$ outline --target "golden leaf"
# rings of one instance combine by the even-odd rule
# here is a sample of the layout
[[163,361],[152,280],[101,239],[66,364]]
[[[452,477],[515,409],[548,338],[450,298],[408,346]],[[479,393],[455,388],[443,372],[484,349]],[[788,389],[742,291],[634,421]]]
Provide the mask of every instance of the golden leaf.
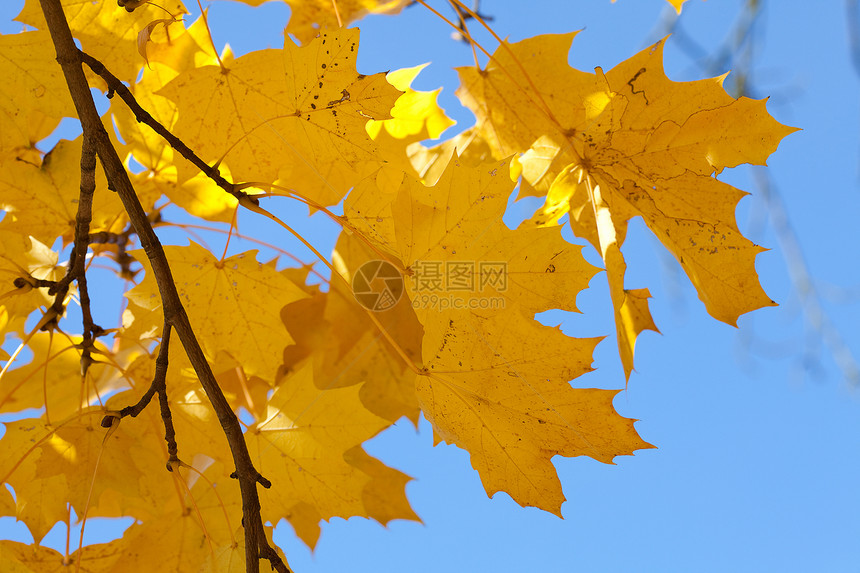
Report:
[[358,46],[358,30],[339,30],[325,33],[302,49],[287,40],[282,50],[269,49],[250,53],[237,59],[227,67],[208,66],[192,70],[178,77],[159,92],[174,101],[183,111],[176,125],[176,134],[208,161],[225,161],[237,181],[278,182],[323,205],[335,205],[357,180],[381,167],[378,147],[367,134],[365,126],[368,119],[386,119],[400,92],[387,83],[383,74],[364,76],[355,72],[355,57]]
[[[62,140],[45,156],[41,167],[25,162],[10,160],[1,165],[7,176],[0,180],[0,207],[8,212],[2,222],[2,228],[35,238],[43,244],[51,245],[59,234],[67,245],[73,239],[80,189],[81,137],[73,141]],[[103,170],[98,167],[95,172],[96,186],[92,209],[91,233],[102,231],[121,232],[128,218],[116,194],[108,190]]]
[[[308,364],[299,369],[280,384],[270,400],[268,419],[250,427],[246,433],[246,440],[258,470],[272,479],[273,487],[262,494],[263,518],[274,523],[285,517],[294,527],[298,536],[310,546],[314,546],[319,535],[318,521],[337,516],[347,518],[353,516],[371,517],[383,522],[396,518],[414,518],[402,488],[409,479],[396,471],[379,465],[354,452],[350,456],[355,465],[344,457],[344,452],[353,449],[390,424],[386,421],[372,414],[361,405],[357,386],[319,391],[313,381],[313,367]],[[378,503],[382,490],[392,500],[385,504]]]
[[[180,0],[169,0],[156,3],[146,3],[129,13],[115,2],[106,1],[94,2],[87,0],[62,0],[63,9],[73,36],[79,40],[84,51],[101,61],[115,76],[124,81],[133,82],[145,63],[137,51],[138,35],[150,23],[165,16],[165,11],[175,18],[187,12]],[[16,20],[38,29],[47,30],[47,26],[38,0],[27,0]]]
[[[193,242],[188,247],[166,246],[165,250],[181,299],[203,349],[212,359],[222,350],[240,362],[248,375],[257,375],[273,384],[284,347],[293,343],[277,312],[272,311],[307,296],[303,291],[283,275],[270,266],[256,262],[256,251],[250,251],[219,260],[207,250]],[[161,305],[158,290],[147,259],[139,260],[146,270],[146,277],[142,283],[127,293],[127,297],[143,308],[155,308]]]
[[479,473],[488,495],[505,490],[520,505],[537,507],[561,516],[560,509],[564,496],[551,459],[554,455],[571,456],[585,455],[609,464],[615,456],[632,454],[634,450],[651,447],[634,431],[633,420],[620,417],[611,404],[618,391],[572,388],[568,381],[591,370],[592,351],[599,339],[575,339],[525,317],[519,308],[508,308],[489,317],[467,310],[451,310],[428,314],[425,324],[424,355],[425,373],[418,377],[417,389],[423,412],[433,426],[437,438],[462,447],[470,452],[473,466]]
[[[619,346],[628,376],[632,367],[632,351],[636,335],[652,325],[645,291],[624,289],[621,250],[628,219],[638,215],[679,260],[712,316],[733,326],[743,312],[774,304],[760,287],[754,267],[755,255],[763,250],[743,237],[737,229],[733,212],[743,193],[711,176],[741,163],[762,164],[784,136],[795,130],[775,122],[766,112],[764,101],[731,98],[722,88],[722,78],[680,83],[667,79],[662,66],[662,41],[605,73],[598,68],[594,75],[569,68],[567,60],[573,34],[539,36],[498,49],[486,71],[461,69],[460,98],[478,115],[481,132],[498,157],[520,152],[524,176],[532,186],[550,192],[545,211],[534,218],[539,225],[553,223],[569,211],[573,233],[590,241],[600,253],[613,253],[614,262],[609,273],[617,322]],[[613,222],[614,233],[599,234],[598,218]]]
[[60,67],[56,61],[56,52],[47,31],[32,31],[11,35],[0,35],[0,76],[3,80],[0,90],[0,116],[2,120],[0,131],[0,153],[19,147],[32,147],[36,142],[49,135],[63,117],[74,115],[74,108]]

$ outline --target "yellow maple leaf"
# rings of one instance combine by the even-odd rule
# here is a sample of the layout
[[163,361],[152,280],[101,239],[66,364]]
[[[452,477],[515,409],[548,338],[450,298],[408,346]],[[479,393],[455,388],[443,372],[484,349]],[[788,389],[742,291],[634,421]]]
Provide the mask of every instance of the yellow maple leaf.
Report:
[[534,220],[539,224],[553,223],[568,212],[574,233],[590,241],[607,259],[607,267],[616,315],[619,346],[627,377],[632,369],[633,346],[638,332],[654,326],[647,308],[647,290],[623,288],[624,263],[620,251],[629,218],[639,215],[681,263],[712,317],[734,325],[741,314],[773,303],[762,291],[754,269],[755,255],[762,250],[739,234],[733,214],[742,192],[711,177],[723,169],[743,163],[762,164],[784,136],[795,130],[779,124],[767,114],[764,101],[731,98],[721,87],[722,78],[680,83],[667,79],[662,66],[662,41],[604,73],[598,68],[593,75],[570,68],[567,59],[573,34],[539,36],[498,49],[486,71],[461,69],[460,98],[477,114],[482,135],[498,157],[520,152],[524,176],[532,186],[549,194],[546,207]]
[[[249,251],[221,260],[195,242],[186,247],[166,246],[165,250],[180,296],[203,349],[212,360],[219,352],[226,352],[241,363],[247,375],[257,375],[273,384],[280,362],[283,349],[293,341],[276,312],[271,311],[307,296],[298,286],[270,266],[256,262],[256,251]],[[125,295],[143,309],[153,311],[162,305],[157,286],[147,259],[138,259],[147,271],[144,281]]]
[[[464,168],[455,157],[433,187],[427,187],[407,177],[395,197],[361,193],[347,198],[344,210],[348,222],[366,238],[409,264],[406,288],[425,330],[422,348],[423,367],[416,384],[423,413],[433,423],[436,436],[468,450],[489,494],[505,490],[520,504],[539,507],[558,514],[564,496],[550,460],[553,455],[588,455],[603,462],[648,446],[634,431],[632,421],[617,416],[611,404],[616,391],[572,389],[568,381],[590,370],[591,356],[598,339],[572,339],[531,319],[535,313],[554,308],[576,311],[575,299],[597,270],[582,259],[580,248],[563,241],[557,228],[507,228],[502,220],[513,186],[507,161]],[[495,304],[474,304],[485,299]],[[452,269],[463,269],[452,277]]]
[[[67,518],[69,503],[81,517],[88,506],[90,516],[119,517],[113,497],[109,496],[105,503],[100,503],[104,493],[115,492],[119,497],[131,499],[140,495],[139,480],[144,474],[143,468],[162,466],[144,449],[137,446],[147,433],[147,429],[119,427],[105,440],[106,431],[98,425],[104,413],[103,407],[83,409],[78,415],[51,426],[41,419],[28,419],[6,424],[6,432],[0,441],[4,453],[0,467],[0,483],[8,483],[15,490],[18,520],[24,521],[37,542],[58,522]],[[97,479],[93,480],[93,474],[98,460]]]
[[[313,367],[308,363],[281,382],[270,400],[268,419],[249,427],[245,438],[258,470],[272,479],[273,487],[261,494],[263,519],[275,523],[285,517],[294,527],[298,536],[310,546],[314,547],[319,535],[318,521],[337,516],[347,518],[353,516],[369,517],[384,522],[394,518],[414,518],[402,488],[409,478],[396,471],[379,465],[352,450],[387,426],[389,422],[372,414],[361,405],[357,387],[321,390],[313,383]],[[379,504],[381,489],[390,499],[388,503]],[[348,460],[343,454],[348,450],[353,452]]]
[[60,67],[56,61],[56,52],[47,31],[31,31],[12,35],[0,35],[0,77],[4,78],[0,91],[0,147],[0,154],[18,147],[30,147],[51,133],[62,117],[74,115],[74,108]]
[[[168,0],[156,3],[147,2],[130,13],[115,2],[106,1],[94,2],[87,0],[62,0],[63,9],[73,36],[79,40],[83,50],[99,60],[116,76],[124,81],[133,82],[145,63],[137,51],[138,35],[149,23],[165,17],[165,12],[177,17],[187,12],[180,0]],[[16,20],[40,30],[47,30],[47,26],[38,0],[27,0]]]
[[585,455],[609,464],[615,456],[632,454],[634,450],[651,447],[634,431],[633,420],[620,417],[611,404],[618,391],[572,388],[567,381],[591,370],[592,351],[599,339],[576,339],[565,336],[559,329],[543,326],[525,317],[519,308],[507,308],[488,317],[469,310],[452,310],[429,314],[426,320],[424,346],[425,373],[417,378],[417,390],[424,414],[433,425],[437,438],[458,445],[470,452],[473,466],[479,473],[488,495],[504,490],[521,505],[538,507],[559,515],[564,496],[551,459],[554,455],[571,456]]
[[22,332],[26,320],[32,312],[42,306],[47,307],[53,302],[53,298],[47,294],[48,288],[33,288],[32,279],[58,280],[65,274],[65,270],[58,266],[58,254],[35,239],[27,237],[19,233],[3,230],[0,224],[0,280],[2,284],[0,293],[0,333]]
[[[113,368],[97,361],[89,367],[84,378],[81,374],[81,351],[76,345],[81,343],[83,337],[77,336],[67,338],[46,332],[37,332],[29,340],[27,346],[33,355],[30,363],[21,365],[6,372],[0,382],[0,412],[16,412],[31,408],[45,408],[45,420],[56,422],[66,419],[97,400],[99,396],[104,396],[116,390],[120,383]],[[96,354],[111,354],[102,343],[96,343],[94,350]]]
[[[1,224],[3,229],[34,237],[43,244],[52,245],[59,235],[67,245],[73,239],[80,192],[81,137],[73,141],[61,140],[45,157],[40,167],[27,162],[11,160],[2,163],[2,170],[7,176],[0,180],[0,207],[7,212]],[[108,190],[103,170],[98,167],[95,171],[96,188],[93,199],[90,233],[102,231],[121,232],[127,221],[125,211],[116,193]]]
[[[314,381],[320,389],[341,388],[361,384],[359,394],[362,404],[376,415],[393,423],[405,415],[416,425],[420,413],[414,391],[414,373],[398,352],[402,352],[415,364],[420,363],[422,329],[408,298],[404,296],[392,307],[374,315],[384,334],[368,316],[368,309],[358,303],[350,287],[354,274],[366,263],[376,260],[380,257],[353,235],[342,233],[338,240],[333,257],[335,269],[347,282],[333,279],[329,293],[316,293],[311,298],[296,302],[284,308],[282,314],[284,323],[298,344],[285,350],[285,367],[290,370],[298,367],[309,356],[314,366]],[[392,348],[392,339],[399,349]]]
[[382,166],[377,147],[367,134],[365,126],[368,119],[386,119],[400,92],[386,81],[383,74],[364,76],[355,72],[355,58],[358,47],[358,30],[338,30],[325,33],[302,49],[287,40],[282,50],[269,49],[250,53],[237,59],[227,67],[208,66],[192,70],[176,78],[159,92],[174,101],[183,111],[176,125],[176,134],[207,161],[225,161],[237,181],[278,182],[323,205],[335,205],[356,181]]
[[350,224],[408,265],[407,289],[421,320],[442,299],[451,308],[467,308],[478,300],[498,306],[501,302],[516,304],[531,315],[553,308],[576,311],[575,299],[597,270],[581,257],[581,248],[563,241],[557,228],[522,228],[512,231],[501,221],[514,185],[510,178],[508,162],[503,161],[469,168],[453,159],[437,183],[430,188],[407,176],[396,196],[369,193],[350,195],[345,204],[344,212]]

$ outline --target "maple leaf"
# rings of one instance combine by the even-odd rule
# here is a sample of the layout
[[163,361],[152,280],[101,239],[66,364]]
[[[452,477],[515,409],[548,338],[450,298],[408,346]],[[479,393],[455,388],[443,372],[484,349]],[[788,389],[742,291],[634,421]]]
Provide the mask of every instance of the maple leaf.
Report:
[[[204,350],[213,358],[220,351],[227,352],[241,363],[246,373],[274,381],[283,348],[293,342],[276,312],[271,312],[307,295],[291,281],[270,266],[256,262],[256,251],[250,251],[219,260],[207,250],[192,242],[188,247],[168,246],[164,249],[170,264],[184,306]],[[127,293],[127,297],[142,308],[153,312],[161,306],[158,290],[148,259],[139,260],[146,270],[146,277],[142,283]]]
[[[137,51],[138,34],[151,22],[164,18],[165,11],[175,17],[187,12],[180,0],[168,0],[164,2],[143,4],[130,13],[115,2],[92,2],[88,0],[62,0],[63,9],[73,35],[80,41],[83,50],[99,60],[119,78],[124,81],[133,82],[145,63]],[[21,12],[15,19],[20,22],[41,30],[46,30],[47,26],[38,0],[27,0]]]
[[[532,320],[535,313],[554,308],[576,311],[575,298],[597,270],[581,257],[580,247],[564,242],[556,227],[508,229],[501,220],[513,187],[507,161],[465,168],[455,158],[432,188],[406,178],[396,196],[349,195],[344,210],[348,220],[368,238],[410,264],[406,288],[425,330],[422,348],[423,369],[415,382],[420,404],[437,437],[467,449],[489,495],[504,489],[520,504],[535,506],[559,514],[564,495],[550,460],[553,455],[588,455],[604,462],[648,445],[637,436],[632,421],[617,416],[611,404],[616,391],[572,389],[568,381],[590,370],[591,354],[599,339],[574,339]],[[467,289],[451,282],[450,275],[428,276],[431,263],[445,269],[464,266]],[[495,305],[473,304],[484,297],[495,300]],[[498,275],[480,266],[490,262]],[[438,290],[429,280],[439,278]]]
[[416,276],[407,276],[410,294],[422,320],[434,291],[427,274],[437,267],[445,269],[458,268],[462,271],[457,285],[446,285],[445,294],[453,308],[463,308],[479,291],[485,297],[497,296],[518,305],[531,314],[554,308],[576,311],[575,299],[597,270],[582,259],[580,247],[571,245],[562,239],[557,229],[537,228],[510,230],[502,221],[508,198],[514,188],[507,161],[472,168],[464,167],[455,159],[434,186],[427,187],[407,176],[396,196],[367,193],[350,196],[345,203],[345,214],[349,222],[407,264]]
[[60,68],[56,61],[56,53],[48,33],[40,31],[32,31],[11,35],[0,35],[0,77],[4,78],[0,91],[0,115],[3,119],[0,129],[0,153],[19,147],[31,147],[52,132],[62,117],[74,115],[74,109]]
[[227,67],[207,66],[186,72],[157,92],[174,101],[183,110],[176,125],[176,134],[206,160],[225,161],[237,181],[258,181],[267,184],[277,180],[321,205],[337,204],[353,183],[381,167],[378,148],[365,131],[367,119],[386,119],[400,92],[386,81],[383,74],[364,76],[355,72],[355,57],[358,46],[358,30],[339,30],[325,33],[301,49],[287,39],[282,50],[269,49],[250,53],[237,59]]
[[[0,412],[16,412],[31,408],[44,408],[46,421],[61,421],[73,415],[100,395],[106,395],[119,387],[113,368],[97,362],[91,365],[85,376],[81,376],[81,350],[76,347],[83,339],[79,336],[65,338],[45,332],[37,332],[29,340],[27,345],[33,355],[31,362],[6,372],[0,382]],[[96,343],[93,350],[97,354],[111,354],[104,345]]]
[[[105,504],[99,505],[103,494],[113,491],[128,499],[135,499],[139,494],[139,479],[144,475],[141,469],[148,462],[153,463],[152,456],[137,445],[145,434],[137,429],[119,427],[108,436],[98,423],[104,413],[104,408],[85,408],[78,414],[55,425],[48,424],[44,420],[28,419],[6,424],[6,432],[0,441],[4,454],[0,469],[0,483],[9,483],[16,493],[17,517],[24,522],[37,542],[58,522],[67,518],[69,503],[78,515],[83,515],[88,506],[90,515],[120,516],[113,499],[109,495]],[[91,479],[98,459],[98,479]]]
[[[80,185],[81,137],[73,141],[61,140],[45,157],[40,167],[28,162],[9,160],[2,163],[2,168],[7,177],[0,181],[0,206],[6,213],[0,228],[33,237],[43,244],[51,245],[59,234],[66,245],[73,239]],[[120,232],[128,220],[120,201],[116,194],[108,190],[103,170],[97,168],[95,172],[96,187],[90,231]]]
[[[319,536],[318,522],[337,516],[347,518],[353,516],[371,517],[383,522],[396,518],[414,519],[403,489],[408,478],[395,470],[378,465],[352,450],[390,424],[386,421],[372,414],[361,405],[357,387],[321,390],[313,383],[313,367],[309,363],[281,382],[270,399],[267,419],[249,427],[245,439],[260,471],[274,477],[273,488],[263,494],[263,519],[276,523],[284,517],[292,524],[298,536],[313,548]],[[347,450],[352,451],[353,465],[343,455]],[[380,504],[386,495],[387,503]]]
[[[359,304],[349,286],[355,274],[364,264],[378,259],[378,255],[353,235],[342,233],[338,240],[333,258],[336,270],[346,281],[334,280],[328,293],[317,292],[310,298],[289,305],[282,310],[282,320],[298,344],[285,349],[285,365],[288,370],[296,368],[309,356],[314,365],[314,381],[320,389],[340,388],[361,384],[359,394],[362,404],[377,416],[393,422],[405,416],[417,425],[419,410],[414,389],[414,373],[398,351],[403,353],[411,364],[420,363],[421,343],[423,330],[407,297],[403,297],[392,307],[374,315],[379,327],[367,317],[369,310]],[[392,346],[392,340],[396,341],[397,349]]]
[[24,323],[33,311],[42,306],[48,307],[53,299],[47,295],[47,288],[34,288],[32,279],[59,280],[66,272],[58,266],[58,254],[36,240],[4,229],[0,223],[0,274],[4,286],[0,290],[0,321],[0,332],[23,332]]
[[795,129],[780,125],[767,114],[764,101],[731,98],[722,88],[722,78],[688,82],[671,82],[662,68],[662,40],[604,74],[598,67],[594,75],[569,68],[567,59],[573,34],[539,36],[499,48],[485,71],[461,68],[460,99],[477,114],[482,135],[498,157],[520,152],[524,178],[532,185],[549,193],[546,209],[534,220],[539,224],[553,223],[568,212],[574,234],[590,241],[605,258],[616,317],[619,347],[627,377],[632,369],[635,338],[644,329],[654,327],[647,306],[648,292],[642,289],[626,290],[623,285],[624,263],[620,252],[629,218],[639,216],[677,258],[695,286],[710,315],[733,326],[741,314],[773,303],[760,287],[754,268],[755,255],[763,250],[743,237],[737,229],[733,211],[744,193],[711,177],[725,168],[745,163],[762,164],[780,140]]
[[538,507],[558,515],[564,498],[551,458],[555,455],[570,456],[585,455],[609,464],[615,456],[632,454],[634,450],[651,447],[638,436],[631,420],[618,416],[611,403],[618,391],[572,388],[567,381],[589,371],[593,348],[600,339],[574,339],[525,317],[518,308],[508,308],[489,317],[470,310],[450,310],[429,315],[425,325],[424,353],[425,371],[417,380],[417,390],[424,414],[433,425],[436,439],[456,444],[470,452],[473,466],[479,473],[488,496],[504,490],[521,505]]

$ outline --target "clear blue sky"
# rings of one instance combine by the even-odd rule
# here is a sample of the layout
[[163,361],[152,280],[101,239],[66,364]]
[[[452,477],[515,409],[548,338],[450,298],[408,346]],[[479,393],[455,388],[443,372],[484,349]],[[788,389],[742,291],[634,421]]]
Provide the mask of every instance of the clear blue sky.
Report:
[[[790,276],[783,243],[749,169],[741,167],[721,178],[753,193],[737,209],[741,229],[756,242],[772,249],[758,257],[757,266],[765,291],[781,305],[741,317],[738,330],[710,319],[680,268],[640,223],[633,224],[627,243],[628,286],[651,288],[653,315],[663,334],[645,333],[637,346],[637,370],[614,404],[621,414],[636,419],[640,436],[660,448],[617,459],[615,467],[584,458],[555,460],[567,497],[562,520],[538,510],[520,508],[505,493],[488,500],[465,452],[449,445],[433,448],[430,427],[423,422],[418,433],[404,422],[369,443],[367,449],[387,463],[415,477],[406,491],[423,524],[398,521],[385,528],[362,519],[327,523],[313,555],[293,536],[289,525],[280,525],[275,536],[298,573],[354,571],[392,572],[733,571],[858,571],[860,564],[860,399],[856,382],[846,380],[827,343],[831,328],[848,350],[860,357],[860,224],[860,112],[857,69],[852,66],[845,2],[766,1],[755,31],[752,83],[756,97],[772,96],[767,108],[780,122],[804,129],[786,138],[769,161],[768,175],[783,204],[817,294],[826,325],[818,328]],[[673,12],[664,0],[485,1],[481,4],[499,35],[515,40],[542,33],[584,30],[575,40],[570,62],[584,71],[599,65],[607,69],[663,36]],[[441,104],[463,129],[473,120],[453,96],[458,82],[452,67],[473,62],[470,49],[450,40],[450,30],[417,5],[396,17],[375,17],[360,23],[359,72],[370,73],[431,62],[415,84],[423,90],[444,86]],[[289,9],[276,1],[255,9],[229,2],[214,2],[209,11],[217,45],[228,41],[237,54],[280,44]],[[722,46],[746,3],[736,0],[689,0],[679,21],[685,33],[711,55]],[[596,279],[578,300],[586,318],[547,317],[570,334],[595,336],[613,333],[605,280]],[[666,70],[673,80],[691,80],[728,71],[728,64],[707,73],[674,36],[667,43]],[[612,337],[599,346],[591,386],[623,388],[623,374]],[[23,2],[6,0],[0,8],[3,32],[16,29],[7,22]],[[3,517],[0,533],[20,531]],[[329,249],[334,238],[316,236],[316,244]]]

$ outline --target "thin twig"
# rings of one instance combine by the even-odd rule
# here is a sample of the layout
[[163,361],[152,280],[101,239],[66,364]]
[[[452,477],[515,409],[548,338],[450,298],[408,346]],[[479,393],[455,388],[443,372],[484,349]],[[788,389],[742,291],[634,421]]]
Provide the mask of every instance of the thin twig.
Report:
[[[165,322],[163,330],[159,352],[155,362],[155,372],[149,388],[136,404],[123,408],[119,413],[120,419],[128,416],[137,417],[149,404],[156,393],[159,397],[160,411],[165,431],[165,439],[167,443],[169,456],[167,466],[168,471],[173,471],[174,463],[182,461],[178,458],[178,446],[167,394],[166,378],[169,365],[169,349],[170,337],[172,329],[169,323]],[[100,424],[104,427],[110,427],[112,420],[115,416],[106,416]]]
[[84,136],[82,145],[81,160],[81,172],[80,195],[75,228],[75,242],[70,261],[70,271],[74,276],[78,285],[80,306],[82,311],[83,333],[83,339],[81,345],[81,374],[85,375],[93,361],[91,351],[95,339],[103,330],[93,322],[87,282],[85,261],[87,251],[89,247],[89,230],[92,217],[92,207],[95,189],[96,152],[91,138]]

